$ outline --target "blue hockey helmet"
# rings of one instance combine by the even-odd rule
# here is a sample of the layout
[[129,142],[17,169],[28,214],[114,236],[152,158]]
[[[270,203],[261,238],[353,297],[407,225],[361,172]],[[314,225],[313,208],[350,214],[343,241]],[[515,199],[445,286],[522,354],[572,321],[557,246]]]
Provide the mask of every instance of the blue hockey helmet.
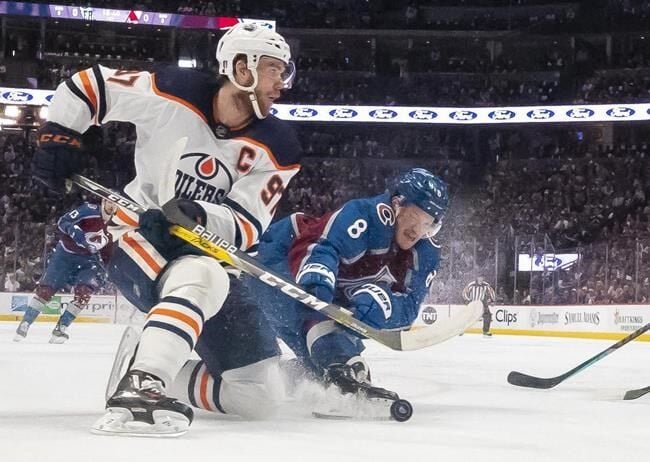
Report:
[[399,178],[396,193],[404,198],[404,205],[413,204],[415,205],[433,217],[437,222],[441,221],[449,206],[449,197],[447,184],[439,177],[422,168],[413,168]]

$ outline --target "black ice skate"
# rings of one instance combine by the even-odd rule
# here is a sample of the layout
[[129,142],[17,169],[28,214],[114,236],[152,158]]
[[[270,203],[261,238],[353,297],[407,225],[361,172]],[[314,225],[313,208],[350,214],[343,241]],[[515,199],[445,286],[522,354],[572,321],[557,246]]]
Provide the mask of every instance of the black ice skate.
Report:
[[54,344],[61,344],[65,342],[69,339],[69,335],[66,333],[67,327],[57,323],[52,333],[50,338],[49,343]]
[[[332,410],[325,412],[314,412],[315,417],[328,418],[368,418],[375,419],[390,418],[402,422],[408,420],[412,415],[412,406],[408,401],[401,399],[397,393],[386,389],[374,386],[369,382],[369,374],[363,362],[356,362],[352,364],[333,364],[326,370],[324,378],[326,384],[334,385],[345,395],[353,395],[356,399],[356,403],[350,402],[346,403],[349,412]],[[364,402],[373,404],[374,410],[363,406]],[[385,412],[388,407],[389,415]],[[350,409],[354,406],[358,409]]]
[[173,398],[166,396],[163,383],[156,377],[140,370],[130,370],[120,381],[114,394],[108,400],[106,406],[107,412],[92,428],[93,433],[107,435],[158,437],[166,437],[179,436],[187,432],[193,419],[193,412],[190,407]]

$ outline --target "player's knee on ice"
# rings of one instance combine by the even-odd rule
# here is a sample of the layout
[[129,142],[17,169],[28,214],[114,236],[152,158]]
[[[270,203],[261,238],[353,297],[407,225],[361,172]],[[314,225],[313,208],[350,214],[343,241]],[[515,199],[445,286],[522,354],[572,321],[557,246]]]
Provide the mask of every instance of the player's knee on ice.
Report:
[[221,308],[228,294],[230,285],[228,274],[218,261],[210,257],[189,255],[177,259],[168,266],[160,281],[160,298],[169,297],[179,297],[189,301],[201,309],[206,321],[217,313]]
[[279,357],[272,357],[240,368],[228,370],[222,374],[222,383],[220,389],[220,401],[223,408],[227,413],[250,419],[265,419],[273,416],[277,410],[285,395],[284,382],[281,375],[279,364]]

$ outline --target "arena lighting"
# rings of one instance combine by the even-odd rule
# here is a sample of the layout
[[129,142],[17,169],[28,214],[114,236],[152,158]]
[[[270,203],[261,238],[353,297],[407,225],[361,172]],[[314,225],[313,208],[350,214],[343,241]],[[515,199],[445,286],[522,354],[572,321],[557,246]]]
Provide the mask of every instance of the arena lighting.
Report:
[[179,59],[177,65],[181,68],[196,68],[196,60],[194,59]]
[[[608,104],[588,104],[525,106],[481,107],[433,107],[380,106],[316,105],[276,104],[271,108],[271,113],[284,120],[304,122],[362,123],[399,123],[422,124],[473,125],[549,123],[580,123],[601,122],[650,121],[650,103],[631,104],[623,103],[610,103]],[[27,106],[48,106],[54,94],[53,90],[24,89],[0,87],[0,104]]]
[[6,105],[4,111],[5,116],[11,118],[15,118],[13,119],[20,117],[21,113],[21,108],[15,105]]

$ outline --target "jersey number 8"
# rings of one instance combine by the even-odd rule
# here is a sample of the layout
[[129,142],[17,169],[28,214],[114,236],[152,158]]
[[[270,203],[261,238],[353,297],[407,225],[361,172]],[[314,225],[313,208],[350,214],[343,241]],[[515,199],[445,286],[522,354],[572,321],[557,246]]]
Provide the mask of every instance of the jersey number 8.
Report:
[[348,233],[352,238],[357,239],[367,228],[367,223],[364,219],[359,219],[354,222],[347,230]]

